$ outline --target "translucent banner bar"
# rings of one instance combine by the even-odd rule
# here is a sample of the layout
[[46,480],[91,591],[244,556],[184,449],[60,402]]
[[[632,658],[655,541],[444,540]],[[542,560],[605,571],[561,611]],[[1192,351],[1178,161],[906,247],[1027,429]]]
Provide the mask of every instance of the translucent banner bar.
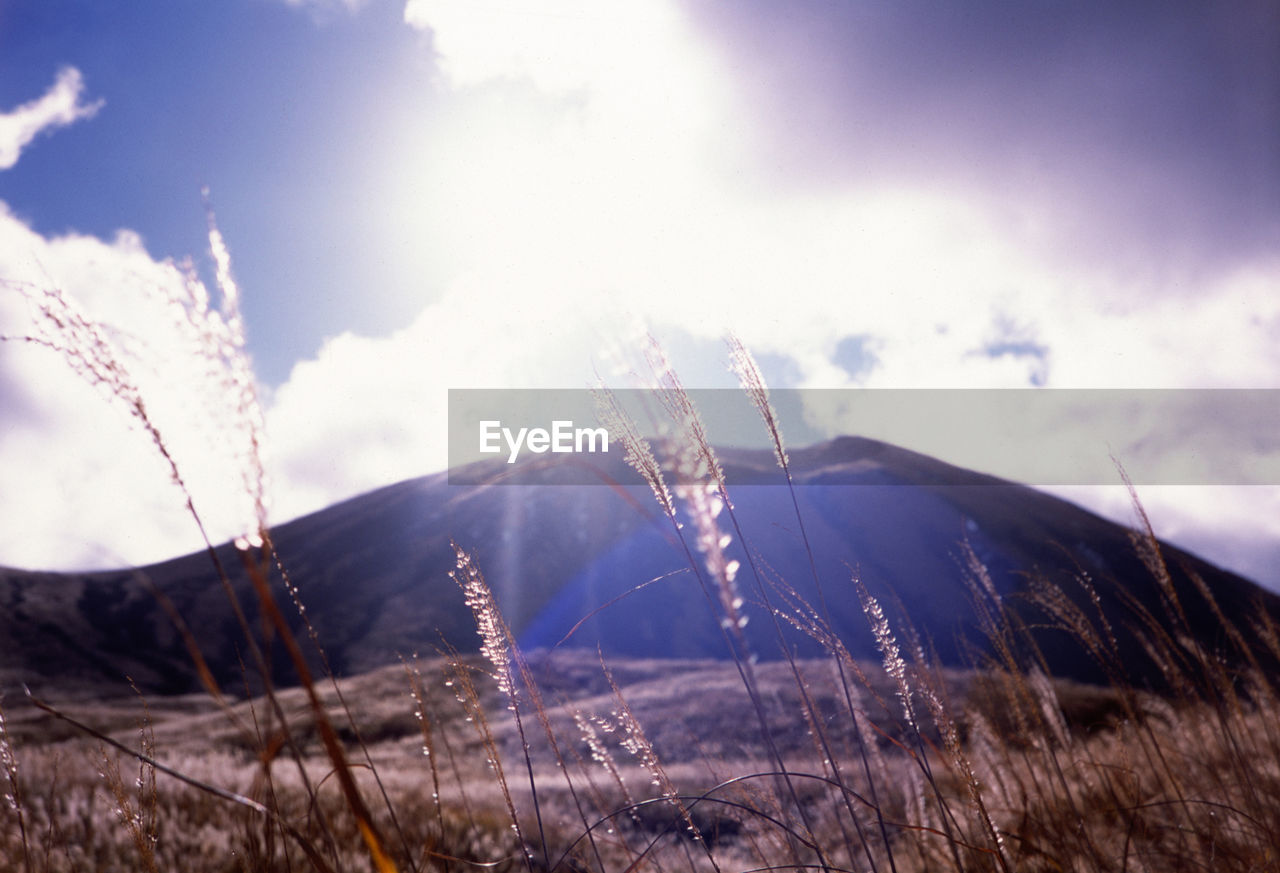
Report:
[[[1280,389],[1037,389],[996,390],[917,389],[779,390],[770,392],[771,406],[797,476],[824,476],[823,481],[875,481],[891,459],[914,470],[912,484],[989,484],[991,476],[1037,486],[1114,485],[1120,481],[1117,460],[1137,485],[1280,485]],[[457,389],[449,392],[449,478],[454,484],[640,484],[626,463],[626,428],[602,410],[602,396],[588,390]],[[698,413],[707,441],[718,449],[730,484],[777,484],[783,482],[762,417],[744,391],[691,389],[685,396]],[[669,471],[696,438],[679,410],[681,399],[657,390],[617,390],[604,403],[616,405]],[[893,446],[933,457],[946,464],[917,464]],[[980,474],[967,476],[947,464]]]

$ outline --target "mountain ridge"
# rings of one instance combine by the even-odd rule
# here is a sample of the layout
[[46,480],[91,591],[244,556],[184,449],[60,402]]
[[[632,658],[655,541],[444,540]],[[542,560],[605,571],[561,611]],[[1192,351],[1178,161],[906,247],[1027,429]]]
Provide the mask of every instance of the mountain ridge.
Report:
[[[277,527],[272,539],[337,674],[352,675],[441,645],[472,652],[479,642],[461,591],[447,575],[454,565],[453,542],[473,553],[522,647],[600,646],[608,655],[724,657],[716,621],[671,528],[648,491],[616,456],[596,467],[598,485],[550,485],[565,467],[531,464],[518,471],[544,485],[453,485],[442,472],[375,489]],[[844,437],[790,451],[799,504],[834,627],[858,656],[878,657],[850,579],[854,572],[901,626],[907,616],[944,663],[962,664],[980,638],[965,579],[965,544],[985,563],[998,594],[1033,621],[1044,618],[1022,604],[1038,579],[1057,586],[1089,607],[1119,617],[1126,597],[1108,586],[1110,578],[1122,581],[1138,601],[1154,609],[1160,590],[1135,552],[1127,530],[1057,497],[865,437]],[[198,684],[184,642],[147,587],[154,584],[184,618],[224,688],[243,688],[241,633],[203,552],[134,570],[63,574],[0,569],[1,684],[85,691],[122,682],[126,673],[146,692],[192,691]],[[818,596],[787,488],[735,481],[783,481],[769,450],[727,449],[719,453],[740,527],[765,578],[757,585],[740,542],[727,547],[744,565],[739,577],[752,649],[765,658],[780,654],[764,596],[777,608],[787,585],[811,604]],[[1280,599],[1242,578],[1172,546],[1163,547],[1178,596],[1198,597],[1192,574],[1206,580],[1228,616],[1243,623],[1259,609],[1280,617]],[[1054,673],[1090,681],[1102,678],[1064,634],[1041,629],[1036,636]],[[231,545],[217,550],[242,601],[253,607],[253,596]],[[785,645],[803,654],[819,654],[819,647],[804,635],[788,634]],[[1197,634],[1220,634],[1208,609],[1195,612]],[[277,573],[272,587],[285,612],[300,624]],[[278,645],[270,651],[280,682],[292,675]],[[1089,603],[1079,577],[1095,580],[1099,604]],[[1125,658],[1141,661],[1140,641],[1126,638]],[[483,460],[497,475],[509,469]]]

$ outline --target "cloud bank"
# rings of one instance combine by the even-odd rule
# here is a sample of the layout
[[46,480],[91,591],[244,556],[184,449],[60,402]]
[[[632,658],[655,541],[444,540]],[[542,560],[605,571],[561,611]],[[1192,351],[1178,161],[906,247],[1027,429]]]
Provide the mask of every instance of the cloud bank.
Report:
[[[158,559],[201,546],[198,530],[184,509],[185,497],[172,480],[171,471],[129,401],[135,389],[215,540],[245,531],[254,515],[241,479],[245,420],[227,371],[213,359],[219,352],[210,327],[211,316],[183,303],[198,286],[187,269],[151,258],[137,236],[124,231],[109,241],[74,234],[52,238],[39,236],[5,209],[0,209],[0,333],[12,339],[0,345],[0,403],[5,408],[0,435],[0,489],[6,496],[0,551],[7,565],[70,568],[114,566]],[[42,332],[39,307],[51,291],[57,319],[82,318],[100,326],[100,335]],[[69,364],[78,353],[93,359],[95,377],[85,378]],[[23,337],[53,341],[59,350]]]

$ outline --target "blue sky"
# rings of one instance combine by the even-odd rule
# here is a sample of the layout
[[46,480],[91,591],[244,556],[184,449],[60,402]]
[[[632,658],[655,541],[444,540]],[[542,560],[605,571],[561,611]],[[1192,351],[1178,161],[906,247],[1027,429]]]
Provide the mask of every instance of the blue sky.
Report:
[[[581,387],[647,328],[668,344],[687,384],[728,385],[720,336],[736,329],[780,387],[1280,387],[1280,13],[1273,3],[868,2],[491,0],[248,0],[141,2],[0,0],[0,157],[15,156],[0,176],[0,277],[62,288],[128,336],[156,336],[165,322],[135,299],[140,274],[161,288],[181,281],[166,263],[190,256],[207,283],[213,279],[201,190],[206,186],[233,261],[264,411],[277,520],[440,465],[448,387]],[[132,448],[121,415],[92,411],[47,354],[0,349],[0,492],[45,495],[0,542],[0,564],[73,566],[159,558],[190,546],[163,480]],[[1251,572],[1278,555],[1274,489],[1144,494],[1162,528]],[[24,308],[0,300],[0,328],[21,334]],[[1075,495],[1123,517],[1125,500],[1098,492]]]
[[385,257],[367,236],[376,215],[378,145],[403,118],[429,115],[438,101],[426,83],[433,70],[426,38],[404,26],[394,4],[370,5],[357,15],[316,16],[269,2],[92,3],[55,1],[4,3],[0,19],[0,104],[11,107],[40,95],[63,65],[77,68],[84,76],[87,99],[105,101],[91,124],[79,125],[44,139],[0,180],[0,197],[43,234],[75,231],[108,237],[121,227],[138,231],[156,258],[198,255],[206,249],[201,189],[206,185],[236,250],[237,268],[259,289],[279,289],[246,297],[247,316],[264,337],[277,320],[290,325],[254,347],[262,379],[281,382],[297,358],[315,354],[324,338],[347,330],[385,332],[412,317],[428,297],[432,276],[410,285],[404,276],[387,276]]

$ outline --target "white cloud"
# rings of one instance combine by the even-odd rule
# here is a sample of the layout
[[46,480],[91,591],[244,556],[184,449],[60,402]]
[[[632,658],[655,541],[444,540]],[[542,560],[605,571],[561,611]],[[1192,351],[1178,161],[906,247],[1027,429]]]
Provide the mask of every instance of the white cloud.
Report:
[[[202,544],[162,455],[124,402],[125,390],[102,383],[94,385],[72,371],[66,354],[30,342],[10,341],[0,345],[0,403],[6,408],[0,433],[0,491],[7,495],[0,524],[0,552],[6,565],[65,568],[116,565],[162,559]],[[173,264],[152,260],[137,236],[123,231],[111,242],[78,235],[44,239],[0,206],[0,333],[10,337],[41,336],[39,316],[30,301],[48,289],[58,292],[104,329],[115,361],[127,370],[127,383],[140,391],[148,415],[175,461],[215,542],[245,531],[253,516],[239,478],[244,434],[225,372],[212,364],[213,345],[200,329],[212,323],[206,315],[193,324],[177,304],[192,287],[185,272]]]
[[43,96],[7,112],[0,113],[0,170],[9,169],[16,164],[23,149],[43,132],[72,124],[76,121],[92,117],[105,104],[101,99],[88,104],[83,101],[84,82],[81,73],[75,68],[67,67],[59,71],[53,85]]
[[587,388],[593,376],[591,349],[599,349],[607,335],[597,322],[580,316],[572,299],[529,294],[519,303],[512,289],[481,281],[463,281],[441,301],[425,309],[411,325],[389,337],[369,338],[345,334],[327,342],[314,360],[299,363],[272,399],[267,421],[273,449],[272,475],[280,518],[290,517],[373,487],[444,468],[447,458],[447,391],[459,388]]
[[[287,383],[272,394],[267,414],[269,475],[274,502],[272,520],[283,520],[373,487],[441,468],[446,457],[445,400],[448,387],[546,386],[548,378],[565,387],[586,387],[592,375],[591,361],[581,359],[578,350],[600,346],[590,324],[574,316],[572,299],[544,302],[531,295],[519,303],[513,289],[478,280],[460,283],[445,299],[429,308],[409,327],[389,337],[336,336],[313,360],[298,364]],[[64,355],[35,344],[11,340],[0,347],[0,493],[22,496],[0,504],[0,565],[55,569],[113,566],[159,560],[199,548],[203,542],[153,441],[109,387],[89,385],[68,366]],[[211,364],[207,339],[194,332],[174,300],[188,299],[190,276],[176,264],[153,260],[137,236],[123,231],[109,242],[78,234],[46,239],[0,205],[0,335],[19,337],[36,333],[36,320],[24,295],[56,288],[102,326],[142,397],[215,542],[239,534],[253,521],[241,481],[244,426],[222,370]]]
[[[1280,576],[1276,563],[1280,548],[1280,486],[1269,484],[1253,486],[1175,485],[1135,487],[1136,493],[1157,535],[1220,566],[1259,582],[1280,593]],[[1140,524],[1127,489],[1118,485],[1056,487],[1047,490],[1115,521],[1135,527]]]

